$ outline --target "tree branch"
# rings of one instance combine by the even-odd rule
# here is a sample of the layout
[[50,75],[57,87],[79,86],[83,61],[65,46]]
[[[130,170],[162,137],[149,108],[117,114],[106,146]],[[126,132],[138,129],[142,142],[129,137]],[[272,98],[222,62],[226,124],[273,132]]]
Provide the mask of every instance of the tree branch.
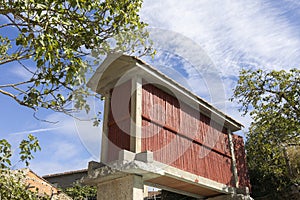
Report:
[[25,106],[34,110],[35,110],[35,108],[30,106],[29,106],[23,102],[19,100],[16,96],[10,93],[0,89],[0,93],[1,93],[12,98],[21,105]]
[[31,80],[22,82],[11,84],[0,85],[0,88],[10,87],[14,87],[24,84],[29,83],[34,81],[35,80]]
[[3,61],[4,62],[0,62],[0,65],[2,65],[15,61],[19,61],[23,59],[27,59],[35,54],[33,53],[31,54],[27,54],[23,56],[14,57]]
[[22,23],[8,23],[0,25],[0,29],[8,26],[30,26],[28,24]]

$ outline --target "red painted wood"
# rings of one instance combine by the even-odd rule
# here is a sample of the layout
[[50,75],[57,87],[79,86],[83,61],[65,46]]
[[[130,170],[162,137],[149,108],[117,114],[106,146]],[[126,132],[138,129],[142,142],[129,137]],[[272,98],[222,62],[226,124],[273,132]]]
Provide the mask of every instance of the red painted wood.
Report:
[[[176,98],[151,84],[143,85],[142,100],[142,151],[153,151],[155,160],[212,180],[228,185],[233,186],[233,179],[231,157],[228,139],[227,131],[224,127],[185,103],[178,100]],[[117,159],[119,150],[122,149],[130,150],[130,109],[130,102],[124,102],[124,99],[128,99],[131,91],[131,82],[129,81],[115,88],[111,93],[117,93],[117,98],[112,105],[114,110],[118,111],[116,116],[111,110],[109,116],[109,126],[108,137],[111,142],[110,147],[112,150],[108,153],[111,160]],[[250,186],[246,168],[244,147],[241,139],[234,136],[234,142],[237,161],[239,179],[241,186]],[[118,147],[119,149],[114,148],[112,147]]]
[[[130,150],[130,114],[129,110],[130,106],[130,101],[131,81],[127,81],[111,90],[111,102],[109,114],[108,119],[108,134],[107,136],[109,140],[108,147],[108,151],[107,161],[113,161],[118,159],[118,152],[122,149]],[[127,101],[124,100],[127,99]]]
[[110,91],[111,95],[111,101],[109,117],[109,123],[112,123],[110,122],[121,120],[129,116],[130,114],[130,107],[131,87],[131,81],[128,81],[115,87]]
[[228,185],[232,185],[231,157],[228,142],[228,137],[224,128],[203,114],[184,103],[179,101],[169,94],[152,85],[148,84],[143,86],[143,110],[142,151],[150,150],[154,152],[154,159],[178,168]]
[[247,168],[246,157],[244,146],[243,138],[242,137],[237,135],[233,135],[233,140],[235,152],[236,161],[238,174],[239,181],[239,185],[242,187],[251,187],[250,182],[250,180],[248,176],[248,172]]
[[109,139],[108,152],[109,153],[108,160],[109,161],[117,160],[118,158],[118,152],[122,149],[130,150],[130,135],[128,134],[130,129],[129,128],[130,123],[129,118],[128,119],[118,123],[119,124],[111,124],[113,125],[109,126],[109,130],[108,139]]

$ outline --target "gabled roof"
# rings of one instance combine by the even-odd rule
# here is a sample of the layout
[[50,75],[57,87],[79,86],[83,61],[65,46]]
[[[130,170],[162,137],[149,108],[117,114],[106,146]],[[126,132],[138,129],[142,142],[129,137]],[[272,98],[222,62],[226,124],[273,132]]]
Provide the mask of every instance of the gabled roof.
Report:
[[197,95],[156,69],[139,58],[132,56],[121,54],[109,54],[103,62],[97,69],[92,78],[88,81],[87,86],[91,88],[94,91],[102,95],[103,95],[116,85],[121,78],[123,79],[125,75],[128,79],[137,75],[137,74],[146,79],[153,80],[158,84],[169,89],[173,92],[176,91],[176,97],[180,96],[182,98],[181,101],[188,102],[188,105],[197,103],[197,108],[200,112],[209,116],[213,116],[213,119],[217,122],[222,122],[226,128],[228,128],[232,131],[237,131],[241,129],[243,125],[221,111],[216,108],[205,100]]

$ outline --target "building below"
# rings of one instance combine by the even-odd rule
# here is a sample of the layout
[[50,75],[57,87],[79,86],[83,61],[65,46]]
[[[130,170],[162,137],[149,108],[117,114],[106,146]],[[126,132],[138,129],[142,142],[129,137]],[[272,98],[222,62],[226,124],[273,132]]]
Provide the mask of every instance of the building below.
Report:
[[24,182],[28,187],[28,189],[34,192],[38,192],[38,195],[41,196],[49,196],[51,200],[73,200],[69,196],[62,192],[56,187],[43,178],[39,176],[31,170],[27,168],[23,169],[21,169],[21,172],[25,175]]
[[83,177],[87,176],[87,169],[83,169],[79,170],[71,171],[60,173],[51,174],[43,176],[44,180],[45,179],[53,185],[53,186],[58,187],[63,189],[74,186],[74,184],[79,183],[80,183],[80,181]]

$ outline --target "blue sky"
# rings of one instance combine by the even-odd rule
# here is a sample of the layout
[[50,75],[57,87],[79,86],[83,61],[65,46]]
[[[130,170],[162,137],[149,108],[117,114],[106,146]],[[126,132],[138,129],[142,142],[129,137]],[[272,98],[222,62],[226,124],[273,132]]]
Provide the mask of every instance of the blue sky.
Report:
[[[160,69],[179,81],[184,80],[183,84],[218,107],[222,104],[221,109],[242,123],[247,127],[250,122],[249,116],[241,117],[237,110],[238,106],[227,101],[235,87],[238,73],[241,68],[262,68],[267,70],[276,69],[287,69],[299,67],[300,59],[300,3],[296,0],[271,0],[267,1],[257,0],[192,0],[182,1],[166,0],[162,1],[156,0],[145,0],[140,14],[143,20],[149,24],[150,32],[154,32],[153,37],[154,42],[165,39],[163,33],[159,39],[155,31],[164,32],[167,39],[169,35],[176,35],[175,39],[171,39],[162,44],[154,44],[154,46],[159,47],[158,54],[154,61],[144,58]],[[60,114],[44,112],[38,114],[43,118],[60,122],[56,124],[43,123],[34,119],[32,111],[19,105],[6,97],[0,95],[0,135],[15,144],[32,131],[39,139],[43,150],[37,153],[30,166],[34,171],[41,175],[85,168],[89,160],[99,160],[101,127],[92,127],[91,123],[78,121]],[[205,76],[204,69],[195,65],[198,61],[193,54],[193,48],[198,51],[214,65],[213,72],[218,75],[219,85],[215,86]],[[1,66],[0,71],[0,82],[3,83],[26,78],[26,73],[16,66]],[[102,110],[102,103],[93,99],[89,100],[93,108]],[[177,63],[179,59],[182,66],[175,71],[170,71],[173,63]],[[213,97],[221,91],[223,99]],[[16,163],[16,167],[23,167],[21,163]],[[96,111],[92,110],[91,114]]]

